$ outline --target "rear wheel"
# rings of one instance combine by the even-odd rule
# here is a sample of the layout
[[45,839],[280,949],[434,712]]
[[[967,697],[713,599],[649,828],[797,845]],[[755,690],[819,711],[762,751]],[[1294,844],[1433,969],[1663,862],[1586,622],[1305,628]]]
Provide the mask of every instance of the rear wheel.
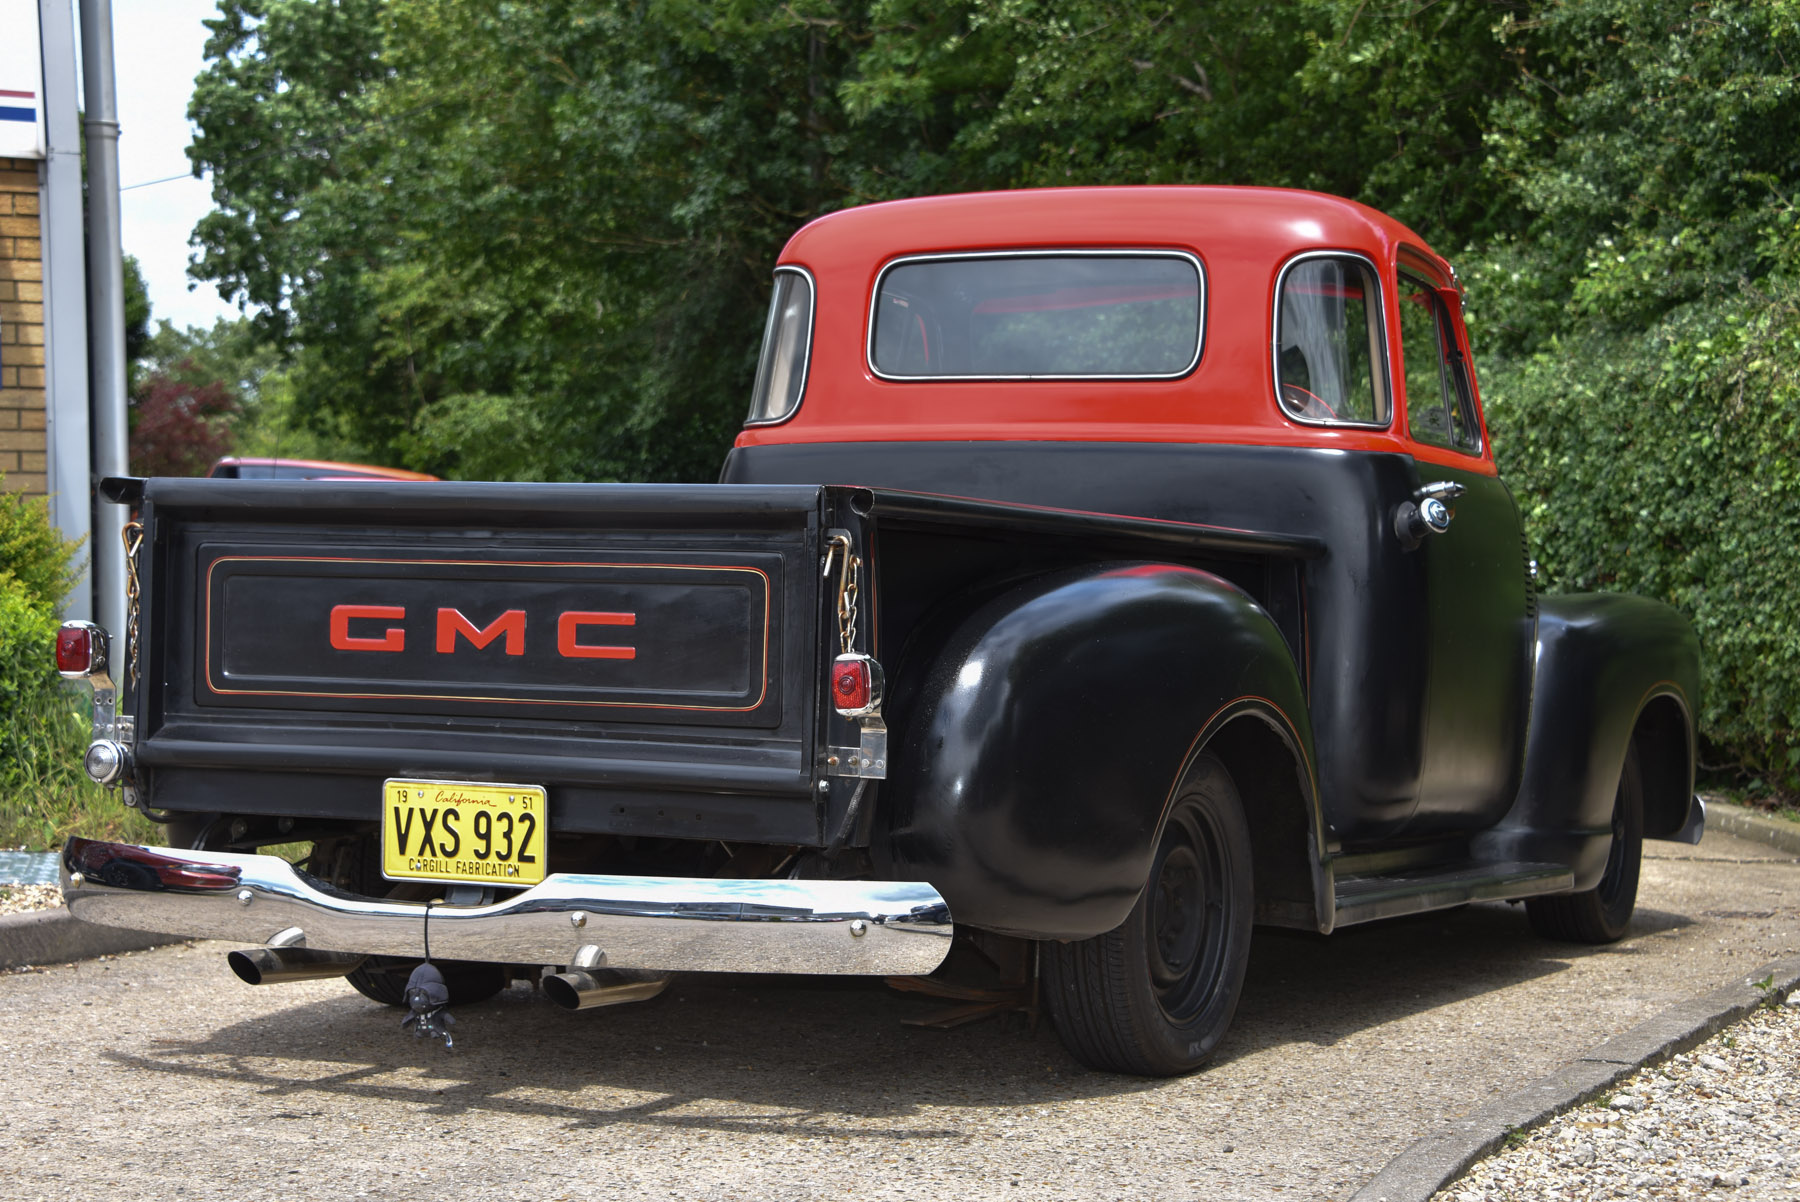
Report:
[[[378,844],[374,835],[362,834],[315,845],[312,869],[339,887],[367,896],[417,901],[436,895],[436,888],[420,883],[394,883],[381,876]],[[383,1005],[405,1007],[405,988],[412,972],[423,960],[409,957],[370,956],[344,979],[362,995]],[[509,987],[511,975],[507,965],[487,962],[433,960],[445,978],[451,1005],[473,1004],[491,997]]]
[[1635,740],[1628,750],[1622,769],[1612,816],[1612,842],[1603,876],[1596,888],[1575,894],[1527,899],[1527,914],[1536,933],[1558,941],[1604,944],[1623,938],[1634,910],[1641,869],[1644,815],[1644,792],[1641,768]]
[[1164,826],[1144,892],[1122,925],[1103,935],[1077,942],[1044,944],[1042,962],[1046,1002],[1063,1042],[1077,1059],[1096,1069],[1152,1076],[1170,1076],[1194,1070],[1210,1058],[1232,1020],[1244,980],[1254,908],[1251,841],[1237,790],[1222,762],[1209,755],[1197,761],[1184,782]]
[[163,828],[163,845],[173,848],[191,850],[222,850],[225,846],[228,822],[224,815],[209,813],[201,814],[183,813],[172,818]]

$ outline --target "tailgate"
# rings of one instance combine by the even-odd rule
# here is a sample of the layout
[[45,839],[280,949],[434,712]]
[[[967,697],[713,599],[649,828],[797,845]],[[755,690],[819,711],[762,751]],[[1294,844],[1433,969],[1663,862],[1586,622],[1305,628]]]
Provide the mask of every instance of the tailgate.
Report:
[[813,842],[817,686],[825,653],[818,569],[821,529],[836,523],[834,489],[794,487],[263,482],[153,479],[145,492],[144,608],[146,668],[136,686],[140,759],[153,806],[373,818],[385,776],[530,782],[547,786],[557,829],[649,833]]

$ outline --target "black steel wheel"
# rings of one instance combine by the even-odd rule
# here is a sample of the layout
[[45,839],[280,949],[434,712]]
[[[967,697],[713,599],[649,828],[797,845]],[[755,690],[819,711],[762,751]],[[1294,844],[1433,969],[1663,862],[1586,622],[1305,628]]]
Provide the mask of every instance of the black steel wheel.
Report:
[[1122,925],[1103,935],[1075,942],[1045,942],[1041,962],[1046,1004],[1063,1041],[1073,1056],[1091,1068],[1149,1076],[1171,1076],[1195,1070],[1211,1057],[1232,1020],[1244,980],[1254,909],[1251,840],[1237,790],[1222,762],[1206,754],[1193,764],[1164,824],[1144,892]]
[[[339,887],[368,896],[420,900],[419,894],[429,896],[435,891],[418,883],[392,883],[381,876],[378,846],[373,835],[352,835],[324,844],[315,844],[315,870]],[[362,995],[383,1005],[405,1007],[405,988],[412,972],[422,961],[411,957],[370,956],[344,979]],[[452,1006],[484,1001],[510,986],[510,968],[499,963],[433,960],[444,976]]]
[[1603,875],[1595,888],[1580,893],[1526,899],[1527,913],[1534,930],[1541,936],[1559,941],[1601,944],[1619,941],[1626,933],[1633,910],[1640,877],[1644,819],[1644,791],[1640,760],[1634,740],[1627,752],[1616,793],[1612,819],[1612,842]]

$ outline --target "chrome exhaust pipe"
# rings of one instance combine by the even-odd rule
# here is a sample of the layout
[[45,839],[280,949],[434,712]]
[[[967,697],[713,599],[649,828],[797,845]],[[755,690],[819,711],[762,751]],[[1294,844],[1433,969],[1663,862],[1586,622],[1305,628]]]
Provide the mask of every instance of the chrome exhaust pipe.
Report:
[[544,977],[542,983],[543,992],[548,999],[564,1009],[573,1011],[647,1000],[660,994],[669,984],[671,974],[599,968],[592,970],[576,969]]
[[338,977],[343,977],[358,967],[366,959],[364,955],[315,950],[302,947],[275,947],[263,946],[246,951],[236,950],[227,953],[228,963],[232,971],[247,984],[254,985]]

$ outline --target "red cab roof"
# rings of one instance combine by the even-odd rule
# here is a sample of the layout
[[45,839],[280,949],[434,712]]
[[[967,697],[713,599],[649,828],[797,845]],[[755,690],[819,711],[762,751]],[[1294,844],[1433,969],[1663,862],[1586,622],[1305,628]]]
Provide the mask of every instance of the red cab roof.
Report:
[[[1295,255],[1324,249],[1356,252],[1375,262],[1389,281],[1399,260],[1448,289],[1455,283],[1450,266],[1407,226],[1358,202],[1317,193],[1271,188],[1192,186],[1131,186],[1032,190],[940,196],[867,205],[826,215],[801,229],[784,248],[778,264],[805,268],[817,282],[816,316],[806,388],[798,412],[781,424],[745,428],[738,446],[827,441],[980,440],[1192,441],[1390,450],[1492,471],[1484,433],[1480,459],[1416,443],[1406,436],[1403,398],[1397,395],[1387,430],[1328,427],[1292,421],[1275,400],[1271,347],[1275,280]],[[1203,348],[1199,365],[1180,380],[883,381],[865,359],[872,292],[883,266],[897,258],[930,253],[1051,248],[1180,250],[1198,257],[1205,272]],[[1398,299],[1384,283],[1384,313],[1391,369],[1398,327]],[[1400,394],[1399,371],[1389,371]]]

